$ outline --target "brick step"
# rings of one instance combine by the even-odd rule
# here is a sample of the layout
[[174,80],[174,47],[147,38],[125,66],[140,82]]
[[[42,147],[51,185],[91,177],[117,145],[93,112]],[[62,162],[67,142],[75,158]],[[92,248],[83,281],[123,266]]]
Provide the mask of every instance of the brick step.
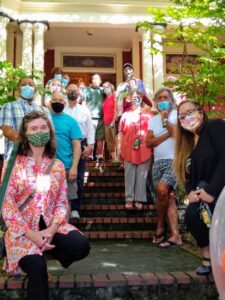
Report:
[[[82,203],[85,204],[103,205],[104,204],[113,204],[120,205],[118,204],[124,205],[125,200],[124,197],[120,197],[114,198],[115,197],[104,198],[96,197],[98,198],[92,197],[83,196]],[[90,194],[89,192],[88,194]]]
[[90,187],[85,187],[85,193],[123,193],[125,192],[124,187],[120,186],[113,187],[109,186],[102,186],[100,187],[92,186]]
[[148,230],[142,230],[128,231],[124,230],[122,231],[87,231],[83,232],[84,234],[87,238],[92,240],[97,239],[152,239],[154,235],[154,234],[153,230],[152,232]]
[[[83,211],[97,211],[101,210],[105,211],[110,210],[124,210],[124,204],[89,204],[82,204],[80,210]],[[155,205],[149,204],[144,204],[143,207],[142,211],[138,211],[141,212],[147,210],[155,210]],[[126,210],[127,213],[137,212],[137,210],[129,210],[131,211]]]
[[[109,181],[111,181],[111,177],[122,178],[124,181],[124,174],[123,172],[107,171],[98,171],[94,170],[92,171],[86,171],[85,173],[85,177],[90,177],[88,178],[93,177],[93,178],[100,177],[108,177]],[[118,181],[120,181],[119,179]]]
[[88,193],[90,192],[84,192],[83,198],[93,198],[91,199],[96,198],[96,199],[99,198],[123,198],[124,200],[125,194],[124,192],[94,192]]
[[[85,274],[74,272],[58,275],[50,275],[49,282],[50,293],[49,300],[64,299],[96,300],[105,299],[133,299],[137,300],[152,299],[164,300],[169,299],[177,300],[184,299],[207,299],[214,300],[218,299],[218,295],[212,274],[208,276],[198,276],[194,270],[183,271],[163,272],[148,272],[144,271],[140,272],[106,272],[101,274],[97,273]],[[17,299],[24,299],[26,290],[26,276],[0,276],[0,299],[4,300]]]
[[123,187],[123,189],[125,185],[124,182],[102,182],[87,181],[85,182],[84,183],[84,187],[86,192],[87,188],[96,187],[103,187],[101,188],[110,187],[115,188],[115,189],[119,187]]
[[102,162],[92,161],[93,162],[88,161],[87,163],[87,167],[96,167],[94,168],[98,167],[96,168],[105,167],[119,167],[120,165],[119,161],[118,163],[113,163],[110,161],[106,161]]
[[155,217],[148,216],[150,217],[120,217],[122,218],[114,217],[92,217],[86,218],[82,217],[79,219],[73,219],[69,222],[72,224],[77,224],[81,225],[82,224],[86,225],[91,226],[94,224],[106,225],[107,224],[149,224],[156,223],[157,219],[156,215]]

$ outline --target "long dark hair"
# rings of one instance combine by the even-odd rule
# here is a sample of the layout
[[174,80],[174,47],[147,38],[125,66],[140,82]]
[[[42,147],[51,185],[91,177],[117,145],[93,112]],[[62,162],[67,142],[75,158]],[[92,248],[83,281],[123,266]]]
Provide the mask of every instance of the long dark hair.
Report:
[[[194,135],[193,133],[186,130],[182,127],[179,120],[178,119],[176,130],[175,154],[174,165],[176,175],[178,183],[184,184],[185,182],[185,178],[186,162],[190,154],[193,150],[195,146],[194,139]],[[178,109],[177,110],[179,116],[179,110],[182,105],[186,103],[191,103],[197,110],[203,114],[203,124],[207,118],[207,116],[202,106],[198,103],[194,101],[190,100],[184,100],[178,105]]]
[[34,120],[40,118],[46,121],[48,127],[50,131],[50,138],[49,142],[45,145],[44,154],[50,158],[54,158],[56,150],[55,141],[55,136],[52,125],[47,115],[44,113],[38,111],[34,111],[25,115],[22,121],[19,132],[20,141],[18,149],[18,154],[20,155],[27,156],[31,149],[30,146],[26,133],[28,126],[29,123]]

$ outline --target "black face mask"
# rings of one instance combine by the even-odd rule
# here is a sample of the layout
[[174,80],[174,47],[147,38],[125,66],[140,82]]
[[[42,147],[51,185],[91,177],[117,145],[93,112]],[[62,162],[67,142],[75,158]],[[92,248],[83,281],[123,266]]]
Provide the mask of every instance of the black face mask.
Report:
[[68,99],[73,101],[77,100],[79,94],[76,92],[71,92],[67,94]]
[[51,104],[52,110],[57,113],[59,113],[63,111],[64,109],[64,104],[63,103],[55,102]]

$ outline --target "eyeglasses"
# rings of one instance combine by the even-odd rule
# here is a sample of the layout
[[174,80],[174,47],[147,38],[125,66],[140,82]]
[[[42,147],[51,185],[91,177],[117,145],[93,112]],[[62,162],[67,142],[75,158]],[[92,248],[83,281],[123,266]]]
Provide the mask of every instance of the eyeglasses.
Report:
[[181,121],[185,119],[187,117],[185,116],[190,116],[194,115],[195,112],[199,110],[197,109],[190,109],[185,113],[181,113],[183,114],[178,115],[178,119]]

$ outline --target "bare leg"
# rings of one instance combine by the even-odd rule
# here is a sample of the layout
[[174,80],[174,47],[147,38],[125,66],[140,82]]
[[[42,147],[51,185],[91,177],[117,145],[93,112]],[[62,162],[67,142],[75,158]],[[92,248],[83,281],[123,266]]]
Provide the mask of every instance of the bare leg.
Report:
[[156,237],[154,238],[153,243],[158,243],[165,239],[164,238],[164,237],[157,239],[157,236],[159,236],[163,234],[165,229],[165,219],[167,215],[168,205],[169,185],[163,182],[159,182],[156,187],[156,207],[158,215],[156,231],[155,233]]
[[103,157],[103,150],[104,144],[104,140],[97,140],[96,143],[96,157],[98,158]]
[[178,217],[178,212],[174,197],[174,192],[170,192],[169,195],[169,205],[167,214],[169,223],[170,225],[171,233],[171,237],[168,239],[171,241],[177,243],[175,244],[180,244],[182,243],[179,232]]

